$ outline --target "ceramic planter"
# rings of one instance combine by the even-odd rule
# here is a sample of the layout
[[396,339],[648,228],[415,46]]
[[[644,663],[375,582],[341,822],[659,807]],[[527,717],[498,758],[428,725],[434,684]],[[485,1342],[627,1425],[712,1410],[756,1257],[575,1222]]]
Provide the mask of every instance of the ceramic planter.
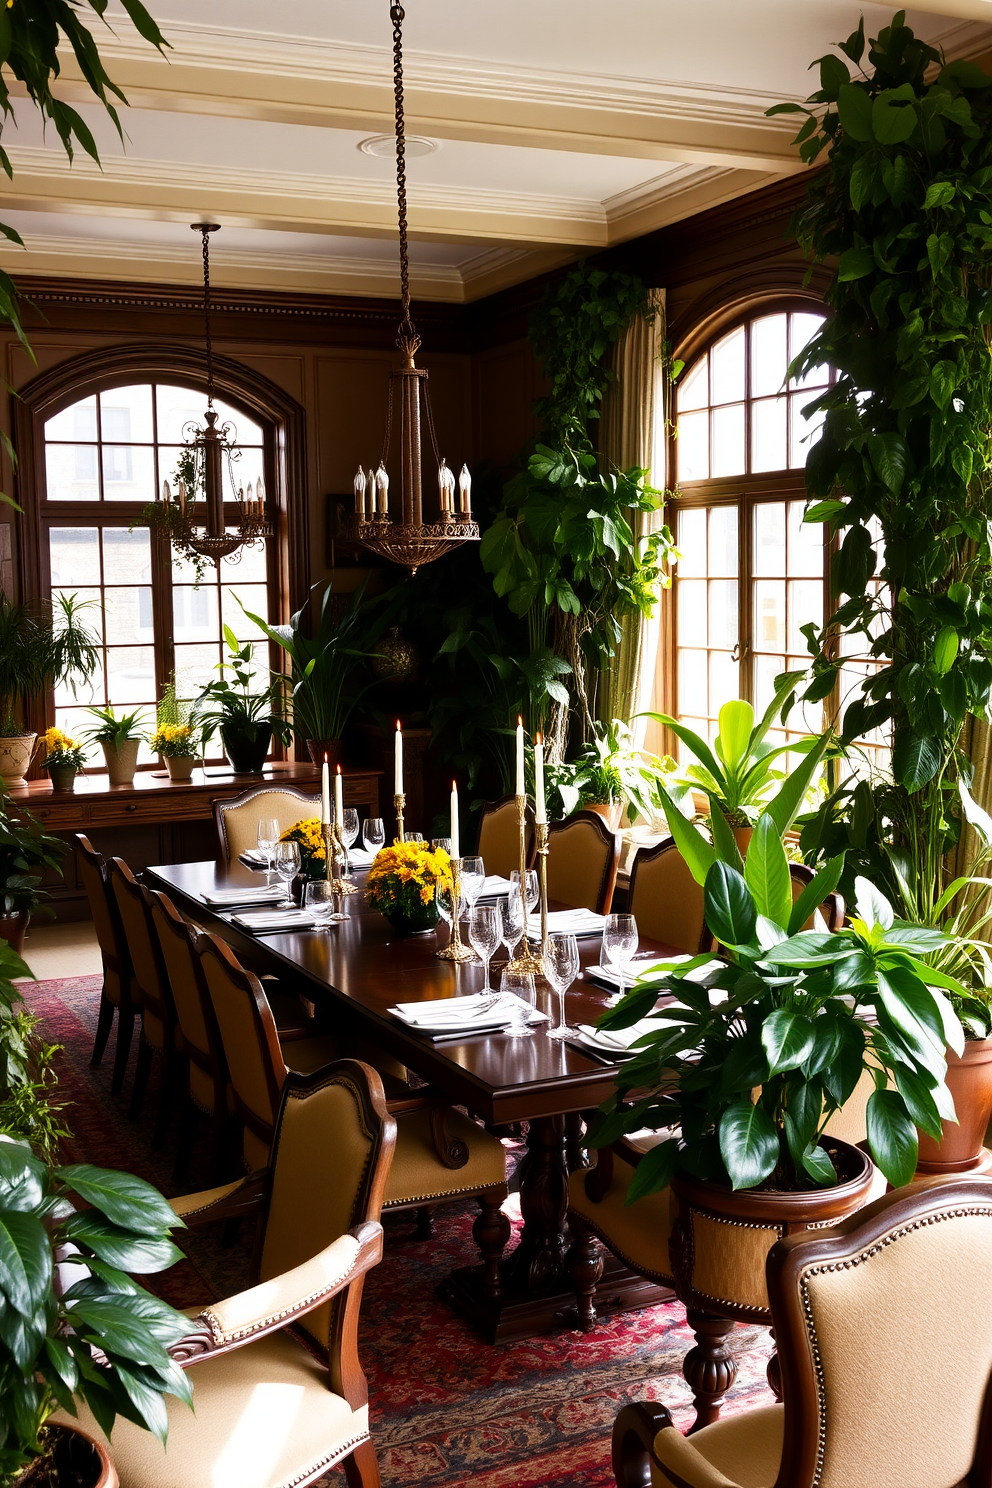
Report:
[[78,1426],[64,1419],[50,1423],[47,1429],[52,1435],[52,1474],[42,1479],[46,1483],[57,1483],[65,1488],[119,1488],[120,1480],[107,1448],[99,1441]]
[[16,914],[6,915],[0,915],[0,940],[6,941],[16,953],[23,954],[25,936],[30,917],[29,911],[22,911]]
[[272,739],[272,729],[270,723],[233,723],[221,726],[220,732],[226,755],[235,773],[240,774],[260,774]]
[[601,815],[612,832],[618,832],[621,828],[624,811],[624,804],[621,800],[604,803],[586,803],[582,809]]
[[337,764],[341,762],[342,744],[341,739],[321,740],[307,739],[307,746],[313,763],[318,766],[322,765],[326,753],[328,764],[333,773]]
[[439,915],[436,900],[432,900],[429,904],[420,905],[415,911],[391,913],[384,916],[393,929],[402,934],[417,934],[432,930],[437,926]]
[[37,736],[34,732],[22,735],[0,738],[0,779],[7,790],[25,784],[25,775],[33,755]]
[[943,1136],[939,1141],[921,1132],[919,1136],[919,1153],[917,1176],[921,1178],[944,1174],[966,1173],[992,1166],[992,1158],[984,1145],[986,1132],[992,1115],[992,1038],[967,1042],[960,1058],[950,1049],[946,1050],[947,1068],[946,1084],[952,1095],[958,1123],[943,1122]]
[[138,754],[141,740],[137,739],[127,739],[119,745],[101,740],[101,746],[104,754],[111,786],[126,786],[132,784],[136,770]]
[[70,792],[74,790],[74,783],[78,772],[75,766],[50,764],[46,768],[51,780],[53,790],[60,792]]
[[165,757],[165,762],[169,776],[173,782],[185,782],[190,780],[198,761],[193,757],[171,757]]

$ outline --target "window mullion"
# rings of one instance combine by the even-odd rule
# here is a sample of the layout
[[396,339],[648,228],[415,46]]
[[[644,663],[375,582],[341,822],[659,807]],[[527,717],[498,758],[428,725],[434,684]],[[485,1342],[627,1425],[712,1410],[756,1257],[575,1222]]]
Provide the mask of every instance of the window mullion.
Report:
[[738,501],[739,553],[739,598],[738,602],[739,618],[738,628],[740,647],[740,697],[754,703],[753,631],[753,502],[746,495]]

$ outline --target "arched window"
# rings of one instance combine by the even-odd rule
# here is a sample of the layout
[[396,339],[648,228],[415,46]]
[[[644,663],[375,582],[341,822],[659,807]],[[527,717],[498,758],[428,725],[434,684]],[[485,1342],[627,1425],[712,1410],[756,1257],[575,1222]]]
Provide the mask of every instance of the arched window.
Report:
[[[760,713],[772,698],[776,674],[808,665],[809,658],[800,626],[811,620],[822,625],[825,607],[825,562],[823,528],[802,524],[805,496],[802,468],[821,417],[804,418],[803,408],[828,386],[828,374],[819,371],[800,382],[787,379],[788,365],[821,325],[823,314],[800,306],[754,312],[747,320],[722,333],[692,359],[677,386],[671,468],[678,494],[672,504],[677,544],[682,553],[675,578],[674,634],[666,686],[668,709],[705,737],[712,738],[720,705],[730,698],[746,697]],[[804,717],[794,714],[796,730],[819,728],[823,708],[807,706]]]

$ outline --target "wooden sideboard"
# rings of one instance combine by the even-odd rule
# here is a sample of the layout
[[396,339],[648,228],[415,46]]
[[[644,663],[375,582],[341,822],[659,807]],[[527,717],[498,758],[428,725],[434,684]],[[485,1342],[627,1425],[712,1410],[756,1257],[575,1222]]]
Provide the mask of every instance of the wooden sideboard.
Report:
[[[139,771],[132,786],[110,786],[107,774],[95,773],[77,777],[74,792],[54,792],[48,779],[35,780],[8,792],[12,806],[26,808],[50,832],[72,842],[73,834],[84,831],[103,854],[123,857],[135,871],[154,863],[179,863],[215,857],[217,849],[212,803],[263,784],[288,784],[313,794],[319,793],[319,770],[311,764],[276,763],[265,768],[262,775],[238,775],[221,765],[195,770],[189,782],[174,782],[159,770]],[[85,894],[76,876],[75,854],[70,850],[63,859],[63,873],[46,873],[44,884],[58,920],[83,919],[90,917]],[[344,805],[357,808],[360,819],[380,814],[379,789],[380,769],[344,769],[343,774]]]

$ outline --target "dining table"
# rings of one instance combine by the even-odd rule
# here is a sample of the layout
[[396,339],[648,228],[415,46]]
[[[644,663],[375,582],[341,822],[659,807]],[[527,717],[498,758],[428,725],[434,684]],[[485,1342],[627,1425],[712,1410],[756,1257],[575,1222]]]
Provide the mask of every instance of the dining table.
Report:
[[[444,1278],[439,1293],[490,1342],[528,1337],[573,1324],[574,1296],[566,1269],[569,1172],[588,1164],[583,1117],[612,1094],[617,1065],[608,1054],[584,1048],[576,1038],[549,1038],[550,1022],[535,1026],[530,1037],[512,1038],[500,1031],[480,1032],[434,1041],[389,1011],[395,1004],[464,996],[482,990],[484,973],[480,962],[438,959],[447,931],[401,934],[365,902],[363,871],[354,872],[356,891],[342,900],[349,918],[322,929],[299,929],[255,934],[235,924],[231,909],[208,905],[204,897],[224,889],[256,888],[266,880],[245,864],[205,861],[152,866],[143,870],[143,883],[168,895],[187,918],[224,939],[250,970],[273,975],[314,1004],[325,1021],[394,1059],[493,1129],[526,1124],[526,1146],[516,1174],[523,1225],[517,1244],[503,1259],[498,1298],[483,1291],[481,1266],[463,1266]],[[565,1022],[571,1027],[594,1024],[615,995],[587,974],[600,959],[601,935],[579,938],[581,971],[565,998]],[[643,1278],[610,1255],[596,1295],[600,1309],[631,1309],[669,1299],[674,1293]],[[638,953],[677,954],[673,947],[642,937]],[[553,994],[538,982],[539,1007]]]

